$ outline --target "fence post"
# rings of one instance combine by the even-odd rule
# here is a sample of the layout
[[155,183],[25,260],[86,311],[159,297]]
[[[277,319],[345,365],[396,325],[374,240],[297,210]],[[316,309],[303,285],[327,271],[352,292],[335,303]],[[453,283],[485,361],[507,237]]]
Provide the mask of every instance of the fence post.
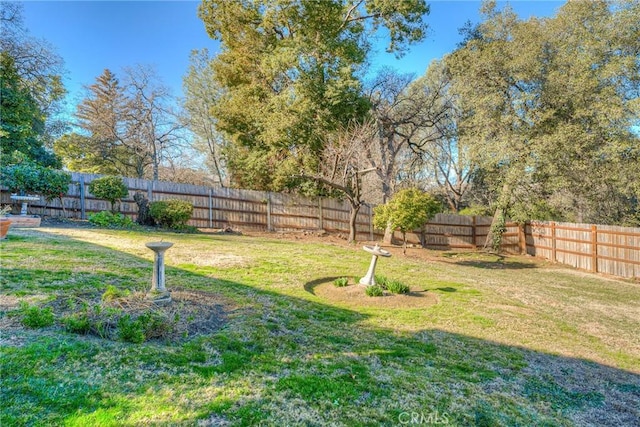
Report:
[[209,212],[209,228],[213,228],[213,189],[209,188],[208,200]]
[[79,181],[80,199],[81,215],[80,219],[82,220],[86,220],[85,193],[85,179],[84,175],[81,175]]
[[556,224],[555,222],[551,222],[551,226],[552,252],[552,261],[556,263]]
[[153,194],[153,181],[147,181],[147,199],[150,201],[148,202],[152,202]]
[[597,225],[592,225],[591,227],[592,247],[592,271],[596,273],[598,272],[598,252],[597,248],[598,244],[597,237]]
[[267,192],[267,231],[273,231],[272,229],[271,210],[272,206],[271,199],[271,192]]
[[476,232],[477,234],[476,228],[477,224],[477,220],[475,215],[473,215],[472,218],[472,242],[474,251],[476,248],[477,250],[477,240],[476,242],[477,236]]
[[323,219],[323,201],[322,197],[319,197],[318,199],[319,219],[319,230],[324,230]]

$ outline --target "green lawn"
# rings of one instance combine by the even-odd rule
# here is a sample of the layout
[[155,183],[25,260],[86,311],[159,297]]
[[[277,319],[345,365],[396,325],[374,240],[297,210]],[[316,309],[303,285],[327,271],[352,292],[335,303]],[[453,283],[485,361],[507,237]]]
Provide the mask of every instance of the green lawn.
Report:
[[[434,296],[438,303],[424,308],[381,308],[364,300],[336,303],[314,292],[314,286],[342,277],[360,277],[366,272],[370,258],[361,248],[248,236],[156,233],[74,228],[13,229],[0,245],[2,267],[0,281],[1,425],[277,425],[483,425],[487,426],[542,425],[640,425],[640,284],[583,273],[522,257],[430,252],[432,260],[395,255],[378,263],[378,273],[411,286],[416,295]],[[161,239],[176,243],[166,254],[168,289],[206,291],[225,303],[224,324],[212,333],[169,341],[150,340],[139,344],[64,331],[58,307],[112,287],[136,292],[148,289],[153,255],[143,243]],[[21,300],[33,306],[54,308],[54,325],[29,329],[17,323],[25,308],[16,308]]]

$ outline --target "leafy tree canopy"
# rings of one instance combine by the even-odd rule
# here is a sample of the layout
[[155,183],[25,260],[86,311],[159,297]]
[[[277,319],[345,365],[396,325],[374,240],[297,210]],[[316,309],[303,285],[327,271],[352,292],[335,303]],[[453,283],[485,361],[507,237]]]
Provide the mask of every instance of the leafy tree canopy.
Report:
[[491,182],[496,208],[509,211],[512,217],[527,219],[541,206],[547,204],[549,212],[563,212],[564,219],[606,223],[623,221],[638,210],[637,174],[640,161],[640,143],[637,131],[640,114],[640,2],[636,0],[618,1],[567,2],[554,17],[520,21],[509,7],[497,11],[493,1],[483,3],[484,21],[470,33],[464,45],[445,60],[451,71],[453,90],[458,97],[463,116],[458,129],[459,143],[466,145],[471,160],[484,171],[479,175]]
[[443,207],[441,203],[434,197],[415,188],[409,188],[398,192],[385,204],[374,207],[374,227],[384,230],[387,226],[393,230],[398,229],[402,232],[403,236],[405,251],[406,249],[406,233],[422,227],[438,213],[442,211]]
[[0,22],[2,26],[2,37],[0,37],[0,78],[2,94],[0,139],[2,160],[4,164],[18,162],[22,157],[14,157],[14,153],[20,153],[25,157],[35,162],[49,166],[60,166],[59,161],[50,151],[53,139],[64,130],[65,123],[57,118],[66,91],[62,83],[63,61],[46,41],[33,38],[29,35],[22,18],[22,4],[17,2],[0,2]]
[[[369,102],[362,96],[359,74],[371,47],[369,37],[380,28],[386,27],[390,39],[389,50],[400,53],[407,44],[422,39],[426,28],[423,17],[430,10],[423,0],[360,0],[356,1],[342,0],[256,0],[250,1],[205,0],[200,7],[200,15],[210,36],[221,41],[221,51],[212,61],[212,77],[221,90],[221,95],[211,110],[219,129],[225,133],[231,144],[227,155],[230,172],[236,184],[251,188],[274,189],[286,185],[285,174],[302,167],[314,169],[323,146],[325,135],[366,114]],[[245,161],[248,150],[253,158]]]

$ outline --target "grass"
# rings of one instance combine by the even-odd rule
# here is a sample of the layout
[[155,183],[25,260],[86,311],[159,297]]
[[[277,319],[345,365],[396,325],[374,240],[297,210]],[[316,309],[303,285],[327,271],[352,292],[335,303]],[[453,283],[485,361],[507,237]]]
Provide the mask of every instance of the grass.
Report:
[[149,341],[137,344],[69,332],[59,317],[53,326],[37,328],[15,327],[0,336],[1,425],[143,425],[147,424],[220,425],[399,425],[410,419],[454,425],[635,425],[640,419],[640,286],[636,283],[590,275],[521,257],[500,258],[481,254],[431,253],[437,260],[395,256],[378,264],[380,274],[411,287],[412,294],[435,293],[439,303],[423,309],[356,308],[325,300],[305,290],[305,284],[342,277],[359,277],[366,272],[370,258],[358,248],[244,236],[192,235],[114,230],[41,228],[37,230],[15,230],[0,244],[2,268],[0,279],[0,325],[9,324],[22,301],[30,307],[47,305],[50,301],[89,292],[144,291],[149,287],[153,254],[143,244],[158,239],[176,243],[167,253],[167,287],[213,292],[235,307],[219,331],[173,343]]

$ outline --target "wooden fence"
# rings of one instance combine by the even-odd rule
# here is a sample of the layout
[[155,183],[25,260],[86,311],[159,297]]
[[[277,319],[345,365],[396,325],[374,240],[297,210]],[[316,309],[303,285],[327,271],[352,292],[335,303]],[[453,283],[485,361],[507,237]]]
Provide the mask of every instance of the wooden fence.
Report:
[[[137,206],[133,198],[136,192],[143,192],[150,201],[173,199],[179,199],[191,202],[195,209],[188,224],[200,228],[233,228],[238,229],[287,232],[309,230],[320,230],[349,233],[349,206],[347,202],[328,198],[308,198],[290,194],[257,191],[219,187],[212,187],[130,178],[122,178],[129,189],[129,196],[123,199],[119,207],[120,212],[134,220],[137,215]],[[102,175],[72,173],[72,182],[66,195],[60,200],[34,202],[29,204],[30,213],[45,216],[59,217],[63,215],[63,205],[67,218],[87,219],[90,214],[111,209],[109,202],[95,197],[89,192],[89,183]],[[356,226],[358,240],[373,240],[381,235],[372,228],[372,206],[364,205],[359,212]],[[3,191],[0,197],[1,204],[12,203],[9,192]]]
[[608,274],[621,277],[640,278],[640,228],[621,227],[590,224],[564,223],[532,221],[525,227],[526,248],[528,254],[593,272]]
[[[231,228],[262,231],[283,231],[322,230],[345,234],[349,232],[349,206],[346,201],[324,198],[310,198],[287,194],[144,180],[124,177],[129,193],[120,206],[120,212],[134,219],[138,210],[132,196],[139,190],[151,201],[173,199],[187,200],[194,205],[194,212],[189,224],[201,228]],[[502,249],[510,253],[526,253],[585,270],[623,277],[640,278],[640,228],[631,228],[586,224],[576,224],[532,221],[521,228],[514,222],[506,222],[507,230],[503,236]],[[424,244],[428,248],[442,250],[475,249],[484,245],[492,221],[492,217],[439,214],[420,230],[406,234],[410,244]],[[88,184],[101,175],[72,173],[72,183],[62,200],[67,217],[85,220],[89,214],[110,209],[109,203],[90,194]],[[372,241],[382,238],[382,232],[372,227],[373,206],[365,205],[359,211],[356,227],[356,239],[362,241]],[[58,199],[47,203],[42,200],[30,204],[30,213],[56,217],[62,215],[62,205]],[[1,204],[12,203],[7,192],[3,191],[0,197]],[[394,237],[401,238],[400,233],[396,232]]]

